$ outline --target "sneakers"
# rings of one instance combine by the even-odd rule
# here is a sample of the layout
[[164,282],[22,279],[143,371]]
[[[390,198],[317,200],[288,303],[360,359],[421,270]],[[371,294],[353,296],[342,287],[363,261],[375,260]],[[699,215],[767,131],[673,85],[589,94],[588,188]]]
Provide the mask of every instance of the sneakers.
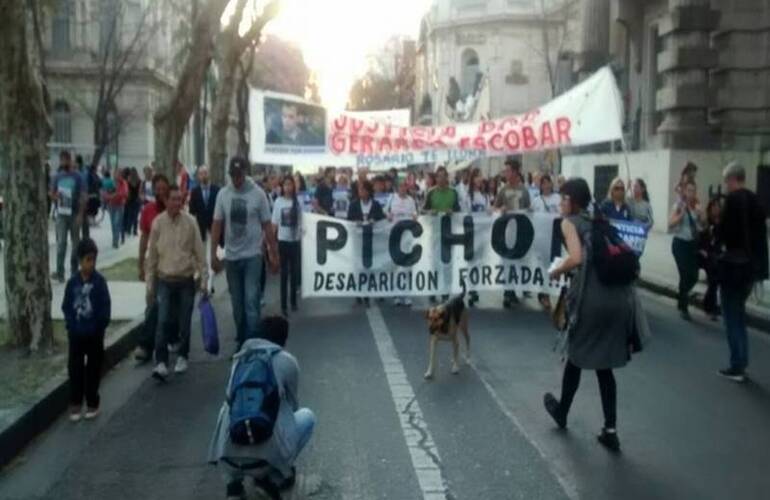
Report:
[[76,423],[80,421],[82,417],[82,408],[73,406],[70,409],[69,417],[68,418],[70,422]]
[[550,393],[546,393],[544,397],[544,405],[546,410],[556,423],[558,427],[562,429],[566,428],[567,423],[566,418],[562,413],[560,408],[560,404],[558,400]]
[[98,417],[100,412],[98,408],[88,408],[84,416],[85,420],[92,420]]
[[739,383],[743,383],[746,379],[745,372],[732,368],[727,369],[719,370],[719,375],[726,378]]
[[604,446],[611,451],[616,452],[620,452],[620,443],[615,429],[611,429],[603,428],[601,433],[597,436],[597,440]]
[[186,358],[182,356],[178,356],[175,366],[174,371],[177,374],[181,374],[185,373],[188,369],[188,362]]
[[135,360],[138,362],[144,362],[149,361],[150,357],[150,354],[147,349],[144,348],[140,346],[135,349],[135,350],[133,355]]
[[161,382],[165,382],[169,374],[168,366],[164,363],[160,363],[155,366],[152,373],[152,377]]

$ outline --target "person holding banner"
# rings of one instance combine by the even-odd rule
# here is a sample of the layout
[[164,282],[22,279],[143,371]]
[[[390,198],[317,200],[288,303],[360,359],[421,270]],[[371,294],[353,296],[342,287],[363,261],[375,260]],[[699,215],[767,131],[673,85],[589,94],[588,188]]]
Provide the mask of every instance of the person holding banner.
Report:
[[[398,191],[396,195],[391,198],[387,208],[387,216],[389,221],[394,222],[405,220],[416,220],[418,216],[418,210],[416,202],[408,193],[408,187],[406,181],[403,181],[398,184]],[[412,302],[410,298],[404,296],[394,298],[394,305],[398,305],[411,306]]]
[[628,221],[632,220],[630,210],[626,202],[626,191],[624,181],[617,176],[611,183],[608,191],[607,198],[600,206],[600,211],[607,219],[622,220]]
[[[424,210],[433,215],[441,215],[461,212],[460,201],[460,197],[456,190],[449,186],[449,177],[447,169],[442,166],[435,171],[436,186],[427,191]],[[433,304],[436,300],[435,296],[431,296],[430,300]],[[441,301],[446,301],[449,295],[444,295]]]
[[[326,167],[323,177],[319,181],[314,197],[313,202],[315,212],[323,215],[332,216],[334,213],[334,206],[333,195],[335,175],[335,171],[334,167]],[[284,186],[286,184],[284,180]]]
[[350,201],[350,188],[347,175],[343,174],[340,176],[336,186],[332,194],[334,206],[333,216],[337,218],[343,219],[347,218]]
[[[357,199],[350,204],[347,220],[366,224],[370,224],[385,219],[385,215],[382,207],[377,201],[373,199],[374,193],[374,188],[371,182],[367,180],[362,182],[360,179],[356,182],[358,187]],[[368,297],[363,299],[357,298],[357,304],[363,304],[367,307],[371,304]]]
[[282,196],[275,201],[272,214],[272,223],[275,229],[278,246],[280,262],[280,283],[281,309],[284,317],[288,317],[287,298],[288,287],[287,282],[291,278],[291,305],[292,311],[297,311],[297,291],[299,283],[301,222],[302,214],[296,194],[294,180],[290,175],[284,179]]
[[[538,193],[533,202],[531,208],[532,212],[540,212],[545,213],[558,214],[560,209],[561,197],[558,193],[553,192],[553,182],[549,175],[545,174],[539,177],[539,185]],[[551,301],[548,294],[540,293],[538,296],[538,300],[541,306],[547,311],[551,311]]]
[[[473,214],[486,214],[490,212],[491,208],[491,201],[487,191],[487,185],[479,169],[474,169],[471,174],[469,181],[467,196],[463,199],[464,211]],[[479,301],[478,291],[472,290],[469,293],[469,306],[472,307]]]
[[[497,210],[503,212],[507,212],[523,210],[529,210],[531,203],[530,196],[528,190],[523,184],[523,180],[521,174],[521,166],[518,160],[505,160],[505,171],[506,185],[500,189],[496,197],[494,205]],[[504,291],[503,307],[507,309],[519,301],[514,291]]]
[[561,429],[566,427],[568,415],[575,395],[579,386],[582,370],[596,370],[605,422],[597,441],[612,451],[617,451],[621,448],[616,429],[617,392],[613,369],[625,366],[630,358],[628,340],[633,332],[633,301],[630,286],[618,286],[608,287],[599,280],[592,258],[584,258],[584,252],[591,252],[593,222],[587,210],[591,201],[590,190],[585,180],[580,178],[567,181],[562,188],[561,213],[563,217],[561,227],[568,255],[550,274],[550,278],[555,280],[568,273],[573,273],[567,295],[567,357],[563,377],[561,399],[556,399],[552,393],[545,393],[544,402],[546,410]]
[[627,200],[627,204],[629,208],[632,220],[642,223],[648,231],[654,226],[654,220],[652,208],[650,201],[646,184],[643,179],[637,178],[633,183],[631,193]]
[[682,318],[687,321],[692,320],[688,310],[689,304],[689,293],[698,281],[697,240],[700,230],[701,210],[698,202],[695,182],[688,182],[683,189],[684,199],[677,201],[673,208],[669,221],[669,228],[673,231],[672,251],[680,277],[678,299],[678,309]]

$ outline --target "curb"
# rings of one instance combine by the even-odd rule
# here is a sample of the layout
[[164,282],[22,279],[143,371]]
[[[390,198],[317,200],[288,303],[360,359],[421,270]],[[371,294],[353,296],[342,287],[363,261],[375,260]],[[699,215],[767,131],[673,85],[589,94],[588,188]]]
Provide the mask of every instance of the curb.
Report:
[[[69,388],[66,367],[61,374],[56,375],[50,383],[45,385],[37,392],[35,401],[19,409],[13,422],[0,429],[0,470],[13,460],[29,443],[58,419],[68,406],[68,394]],[[144,322],[143,318],[138,318],[116,331],[110,338],[106,340],[103,371],[108,372],[127,356],[136,345],[141,334]]]
[[[678,299],[678,290],[673,286],[663,284],[640,277],[637,283],[643,288],[659,295],[674,299]],[[754,328],[770,335],[770,319],[766,316],[762,316],[751,310],[751,308],[747,308],[746,313],[746,320],[747,326]],[[694,297],[691,296],[691,304],[695,306],[700,310],[704,310],[703,298],[700,294]]]

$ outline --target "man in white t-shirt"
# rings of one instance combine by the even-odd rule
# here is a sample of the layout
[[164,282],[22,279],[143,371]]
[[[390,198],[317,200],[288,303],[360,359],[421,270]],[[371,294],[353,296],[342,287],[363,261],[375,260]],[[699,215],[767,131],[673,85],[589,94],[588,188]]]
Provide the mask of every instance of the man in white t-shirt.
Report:
[[[403,181],[398,184],[398,190],[397,194],[391,197],[387,209],[387,216],[390,222],[396,222],[404,220],[413,220],[417,218],[418,214],[418,210],[416,202],[412,197],[408,195],[408,187],[406,181]],[[405,296],[403,297],[397,297],[393,300],[395,305],[399,305],[412,306],[412,300]]]
[[[230,160],[229,171],[232,183],[220,190],[217,196],[211,233],[211,258],[212,268],[217,274],[225,268],[236,327],[238,348],[248,339],[258,337],[261,314],[261,297],[263,292],[260,286],[262,267],[263,240],[267,243],[268,261],[271,271],[278,272],[279,260],[274,230],[272,230],[270,205],[266,194],[260,187],[247,177],[248,161],[237,157]],[[217,248],[224,225],[225,260],[224,265],[217,255]]]

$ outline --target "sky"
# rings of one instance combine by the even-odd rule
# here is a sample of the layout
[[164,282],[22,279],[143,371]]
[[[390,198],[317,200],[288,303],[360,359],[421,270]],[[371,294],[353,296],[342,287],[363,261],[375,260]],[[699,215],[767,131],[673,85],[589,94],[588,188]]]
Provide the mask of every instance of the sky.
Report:
[[421,20],[431,4],[431,0],[284,0],[280,15],[267,26],[266,32],[296,43],[303,51],[306,63],[317,75],[321,95],[324,105],[334,110],[343,110],[346,103],[349,90],[355,79],[367,70],[367,56],[375,51],[394,35],[406,35],[417,39]]

